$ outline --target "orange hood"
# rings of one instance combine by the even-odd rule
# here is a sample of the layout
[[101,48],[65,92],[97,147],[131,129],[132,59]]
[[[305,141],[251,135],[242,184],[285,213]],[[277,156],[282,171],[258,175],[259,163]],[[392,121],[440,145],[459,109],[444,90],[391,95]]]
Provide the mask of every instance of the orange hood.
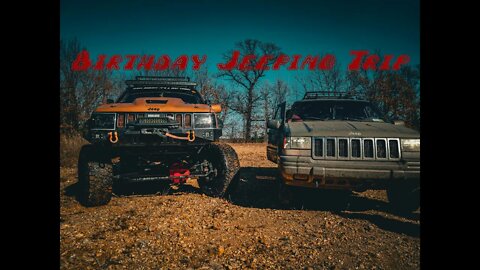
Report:
[[104,104],[99,106],[96,110],[96,112],[188,112],[194,113],[197,112],[220,112],[222,108],[218,105],[214,105],[210,106],[205,104],[188,104],[184,103],[182,99],[178,98],[154,97],[147,97],[145,98],[139,98],[135,99],[132,103],[120,103]]

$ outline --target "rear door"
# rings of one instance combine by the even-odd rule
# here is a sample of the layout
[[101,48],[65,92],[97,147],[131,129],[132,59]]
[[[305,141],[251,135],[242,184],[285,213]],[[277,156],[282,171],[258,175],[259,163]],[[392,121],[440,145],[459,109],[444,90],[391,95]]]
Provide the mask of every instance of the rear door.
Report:
[[268,136],[267,147],[267,158],[274,163],[278,163],[278,158],[279,158],[278,154],[281,147],[282,147],[284,134],[284,127],[286,107],[286,101],[277,106],[276,111],[275,109],[274,119],[280,121],[281,125],[279,129],[268,128],[267,132]]

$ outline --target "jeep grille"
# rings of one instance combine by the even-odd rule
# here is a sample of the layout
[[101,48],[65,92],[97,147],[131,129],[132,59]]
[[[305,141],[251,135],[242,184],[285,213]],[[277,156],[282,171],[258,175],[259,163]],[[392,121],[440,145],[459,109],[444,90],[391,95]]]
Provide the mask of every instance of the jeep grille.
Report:
[[[147,113],[129,113],[127,125],[154,125],[171,126],[175,126],[181,128],[189,129],[193,128],[198,129],[215,128],[217,125],[215,115],[210,113],[171,113],[149,112]],[[202,117],[210,117],[211,120],[208,124],[202,123],[198,120]]]
[[314,159],[346,159],[357,160],[361,159],[368,160],[397,160],[401,158],[400,147],[400,140],[397,138],[351,138],[319,137],[314,137],[312,147],[312,155]]

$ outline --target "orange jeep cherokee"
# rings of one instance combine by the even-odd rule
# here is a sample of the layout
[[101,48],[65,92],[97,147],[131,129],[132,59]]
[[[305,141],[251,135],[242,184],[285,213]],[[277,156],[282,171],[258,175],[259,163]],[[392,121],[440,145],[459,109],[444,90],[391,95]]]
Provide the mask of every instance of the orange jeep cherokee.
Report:
[[106,204],[110,201],[112,194],[112,186],[115,182],[154,181],[166,181],[175,185],[184,184],[188,178],[197,179],[200,187],[205,194],[212,196],[223,196],[232,189],[238,181],[240,167],[237,155],[231,146],[219,142],[219,138],[222,134],[222,124],[217,116],[221,111],[221,105],[209,105],[196,90],[196,83],[182,77],[160,77],[138,76],[133,80],[126,80],[127,88],[120,96],[116,102],[110,100],[96,109],[87,122],[84,136],[90,143],[82,148],[79,156],[78,167],[79,191],[76,198],[83,206],[96,206]]

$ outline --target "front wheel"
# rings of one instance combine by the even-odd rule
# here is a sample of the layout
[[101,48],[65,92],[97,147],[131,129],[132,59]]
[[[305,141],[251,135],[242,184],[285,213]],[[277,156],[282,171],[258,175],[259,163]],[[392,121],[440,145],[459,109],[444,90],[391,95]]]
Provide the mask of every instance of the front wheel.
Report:
[[206,146],[202,151],[201,155],[203,160],[210,164],[210,175],[206,177],[202,177],[198,179],[199,185],[203,193],[209,196],[216,197],[221,197],[225,196],[227,192],[233,192],[233,189],[238,185],[240,165],[237,154],[231,146],[227,144],[214,142]]
[[82,205],[87,207],[105,205],[111,200],[112,192],[112,166],[111,161],[103,149],[93,145],[86,145],[81,148],[78,163],[78,184],[79,188],[76,197],[77,201]]

